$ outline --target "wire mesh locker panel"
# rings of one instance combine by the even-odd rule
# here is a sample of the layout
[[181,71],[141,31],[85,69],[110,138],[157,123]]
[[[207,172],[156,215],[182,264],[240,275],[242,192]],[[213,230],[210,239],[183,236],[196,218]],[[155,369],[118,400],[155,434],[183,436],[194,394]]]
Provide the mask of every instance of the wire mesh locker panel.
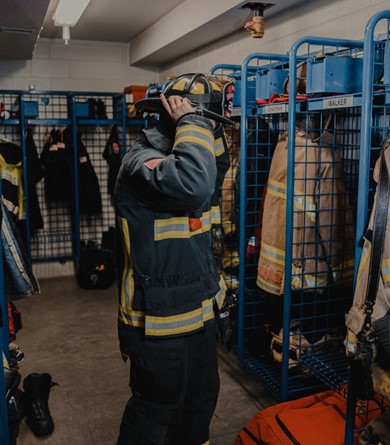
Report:
[[[323,384],[336,390],[343,391],[347,378],[348,367],[343,342],[345,335],[345,315],[352,301],[356,212],[356,193],[358,177],[360,111],[362,83],[361,76],[363,65],[362,53],[363,43],[358,41],[305,37],[295,42],[289,55],[289,93],[288,116],[288,141],[283,144],[279,141],[279,153],[282,148],[287,149],[286,170],[281,174],[277,169],[272,178],[276,191],[285,187],[285,199],[286,221],[283,260],[283,281],[279,290],[283,295],[283,333],[289,332],[288,336],[283,336],[281,351],[282,355],[282,380],[281,391],[282,399],[286,399],[305,391],[315,392]],[[308,374],[317,378],[318,382],[313,382],[296,390],[296,377],[291,374],[291,365],[286,357],[295,352],[297,365],[302,373],[298,381],[303,382]],[[276,192],[269,188],[271,195]]]
[[[272,360],[270,344],[272,339],[271,326],[275,324],[274,315],[277,311],[278,301],[271,299],[257,286],[257,276],[259,253],[262,240],[262,224],[266,187],[273,153],[278,138],[287,128],[287,113],[276,114],[264,108],[273,105],[267,103],[273,95],[283,94],[283,84],[288,68],[288,59],[286,55],[263,54],[259,53],[249,56],[242,65],[241,89],[241,116],[240,129],[241,147],[235,194],[237,212],[236,216],[239,238],[239,277],[238,300],[238,328],[237,353],[241,364],[258,378],[277,396],[280,391],[280,366]],[[285,77],[281,82],[280,75]]]
[[[373,206],[375,192],[377,184],[373,177],[374,170],[382,150],[384,142],[390,131],[390,10],[378,12],[371,17],[366,26],[364,44],[364,61],[362,87],[362,107],[360,153],[356,227],[355,270],[355,284],[358,279],[358,269],[361,263],[363,247],[363,237],[367,229],[368,223]],[[345,445],[353,445],[357,429],[355,417],[359,412],[368,413],[367,401],[358,400],[352,383],[348,393],[348,404],[345,439]],[[377,416],[384,407],[384,397],[389,398],[390,394],[384,390],[378,382],[386,380],[385,376],[388,371],[384,371],[382,367],[377,364],[372,372],[372,383],[375,390],[380,393],[375,397],[377,401]],[[355,370],[351,369],[349,382],[353,382]],[[371,371],[367,369],[360,372],[370,372],[367,377],[371,380]],[[386,283],[386,274],[382,270],[382,278]],[[386,262],[386,258],[382,258],[382,268]]]
[[69,99],[68,94],[56,92],[44,93],[21,93],[20,101],[22,144],[27,157],[24,166],[24,173],[26,180],[26,204],[28,216],[26,231],[27,244],[29,248],[32,261],[53,260],[64,260],[72,257],[73,249],[73,236],[72,211],[71,204],[73,200],[74,188],[72,180],[72,173],[71,154],[65,144],[63,136],[64,131],[70,128]]
[[[78,159],[76,176],[78,191],[78,222],[76,217],[75,224],[79,226],[79,242],[83,245],[89,242],[99,245],[108,243],[113,245],[113,233],[115,225],[115,212],[112,201],[116,177],[118,172],[123,152],[126,148],[126,141],[123,135],[124,116],[123,107],[123,96],[119,94],[88,93],[84,95],[78,94],[73,97],[73,112],[76,118]],[[112,241],[107,240],[111,235]]]
[[229,156],[230,165],[227,171],[222,185],[220,205],[221,209],[221,227],[214,230],[214,249],[215,257],[219,266],[227,288],[226,300],[230,310],[230,329],[229,336],[226,341],[228,350],[236,350],[237,346],[237,305],[238,283],[238,267],[239,263],[238,252],[238,226],[237,222],[238,216],[237,188],[239,159],[241,146],[239,125],[241,113],[240,96],[241,98],[241,65],[219,64],[211,68],[210,74],[226,76],[235,79],[235,93],[233,103],[233,109],[231,113],[231,118],[236,124],[233,126],[225,125],[225,134]]
[[20,222],[20,231],[23,236],[31,261],[63,261],[79,257],[81,240],[92,240],[100,244],[104,232],[114,225],[114,213],[111,201],[111,197],[114,180],[110,153],[118,153],[120,162],[123,153],[126,149],[126,117],[123,94],[113,93],[97,93],[37,92],[3,92],[3,102],[6,106],[16,110],[2,128],[22,149],[23,165],[23,190],[27,191],[25,202],[27,220]]

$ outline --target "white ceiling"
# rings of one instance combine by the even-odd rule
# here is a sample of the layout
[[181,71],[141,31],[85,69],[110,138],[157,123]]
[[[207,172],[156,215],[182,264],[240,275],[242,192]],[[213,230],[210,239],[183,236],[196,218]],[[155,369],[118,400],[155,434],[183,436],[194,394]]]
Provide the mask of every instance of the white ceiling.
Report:
[[[160,19],[176,7],[186,0],[92,0],[75,27],[71,29],[71,38],[81,40],[123,42],[128,43],[135,37]],[[43,25],[41,36],[51,38],[61,38],[61,28],[54,26],[52,16],[58,2],[58,0],[51,0]]]
[[[237,31],[248,32],[244,30],[244,24],[254,16],[253,9],[247,5],[261,3],[234,0],[91,0],[80,20],[70,31],[72,40],[85,41],[103,41],[128,43],[130,47],[130,64],[140,66],[162,66],[176,58]],[[0,0],[0,58],[31,59],[39,33],[41,38],[62,39],[62,28],[54,26],[52,16],[59,0]],[[283,10],[309,0],[270,0],[273,5],[265,9],[265,18],[278,14]],[[6,33],[1,31],[3,25],[16,28],[29,29],[29,33]]]

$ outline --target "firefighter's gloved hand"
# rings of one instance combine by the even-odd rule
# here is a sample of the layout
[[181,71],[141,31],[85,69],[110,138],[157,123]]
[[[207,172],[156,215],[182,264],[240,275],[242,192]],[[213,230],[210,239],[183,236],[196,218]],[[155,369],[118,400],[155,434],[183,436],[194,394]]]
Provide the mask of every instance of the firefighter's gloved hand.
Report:
[[232,329],[230,319],[230,311],[228,303],[226,301],[220,310],[218,306],[214,304],[214,308],[216,323],[216,335],[217,341],[223,345],[228,345],[231,337]]

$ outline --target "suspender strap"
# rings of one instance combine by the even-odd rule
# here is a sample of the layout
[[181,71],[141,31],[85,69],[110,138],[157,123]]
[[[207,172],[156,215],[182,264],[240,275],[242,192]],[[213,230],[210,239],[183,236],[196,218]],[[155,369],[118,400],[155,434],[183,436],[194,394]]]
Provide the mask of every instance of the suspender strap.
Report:
[[[366,306],[369,311],[371,310],[375,303],[379,283],[381,263],[385,237],[389,203],[389,182],[388,169],[383,148],[382,150],[380,164],[380,175],[377,189],[376,204],[373,223],[372,238],[372,247],[371,251],[369,280],[367,288],[366,301]],[[387,136],[384,147],[387,145],[387,140],[390,136]]]

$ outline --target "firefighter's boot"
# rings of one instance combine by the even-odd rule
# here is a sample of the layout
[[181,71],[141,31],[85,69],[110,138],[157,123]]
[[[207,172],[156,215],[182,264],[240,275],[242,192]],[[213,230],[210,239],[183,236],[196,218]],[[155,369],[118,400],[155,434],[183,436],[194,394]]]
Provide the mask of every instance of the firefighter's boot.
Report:
[[50,390],[52,385],[52,378],[50,374],[46,373],[31,373],[23,380],[23,386],[25,393],[26,420],[33,433],[38,437],[43,437],[49,435],[53,432],[54,428],[53,420],[49,410],[48,402]]

